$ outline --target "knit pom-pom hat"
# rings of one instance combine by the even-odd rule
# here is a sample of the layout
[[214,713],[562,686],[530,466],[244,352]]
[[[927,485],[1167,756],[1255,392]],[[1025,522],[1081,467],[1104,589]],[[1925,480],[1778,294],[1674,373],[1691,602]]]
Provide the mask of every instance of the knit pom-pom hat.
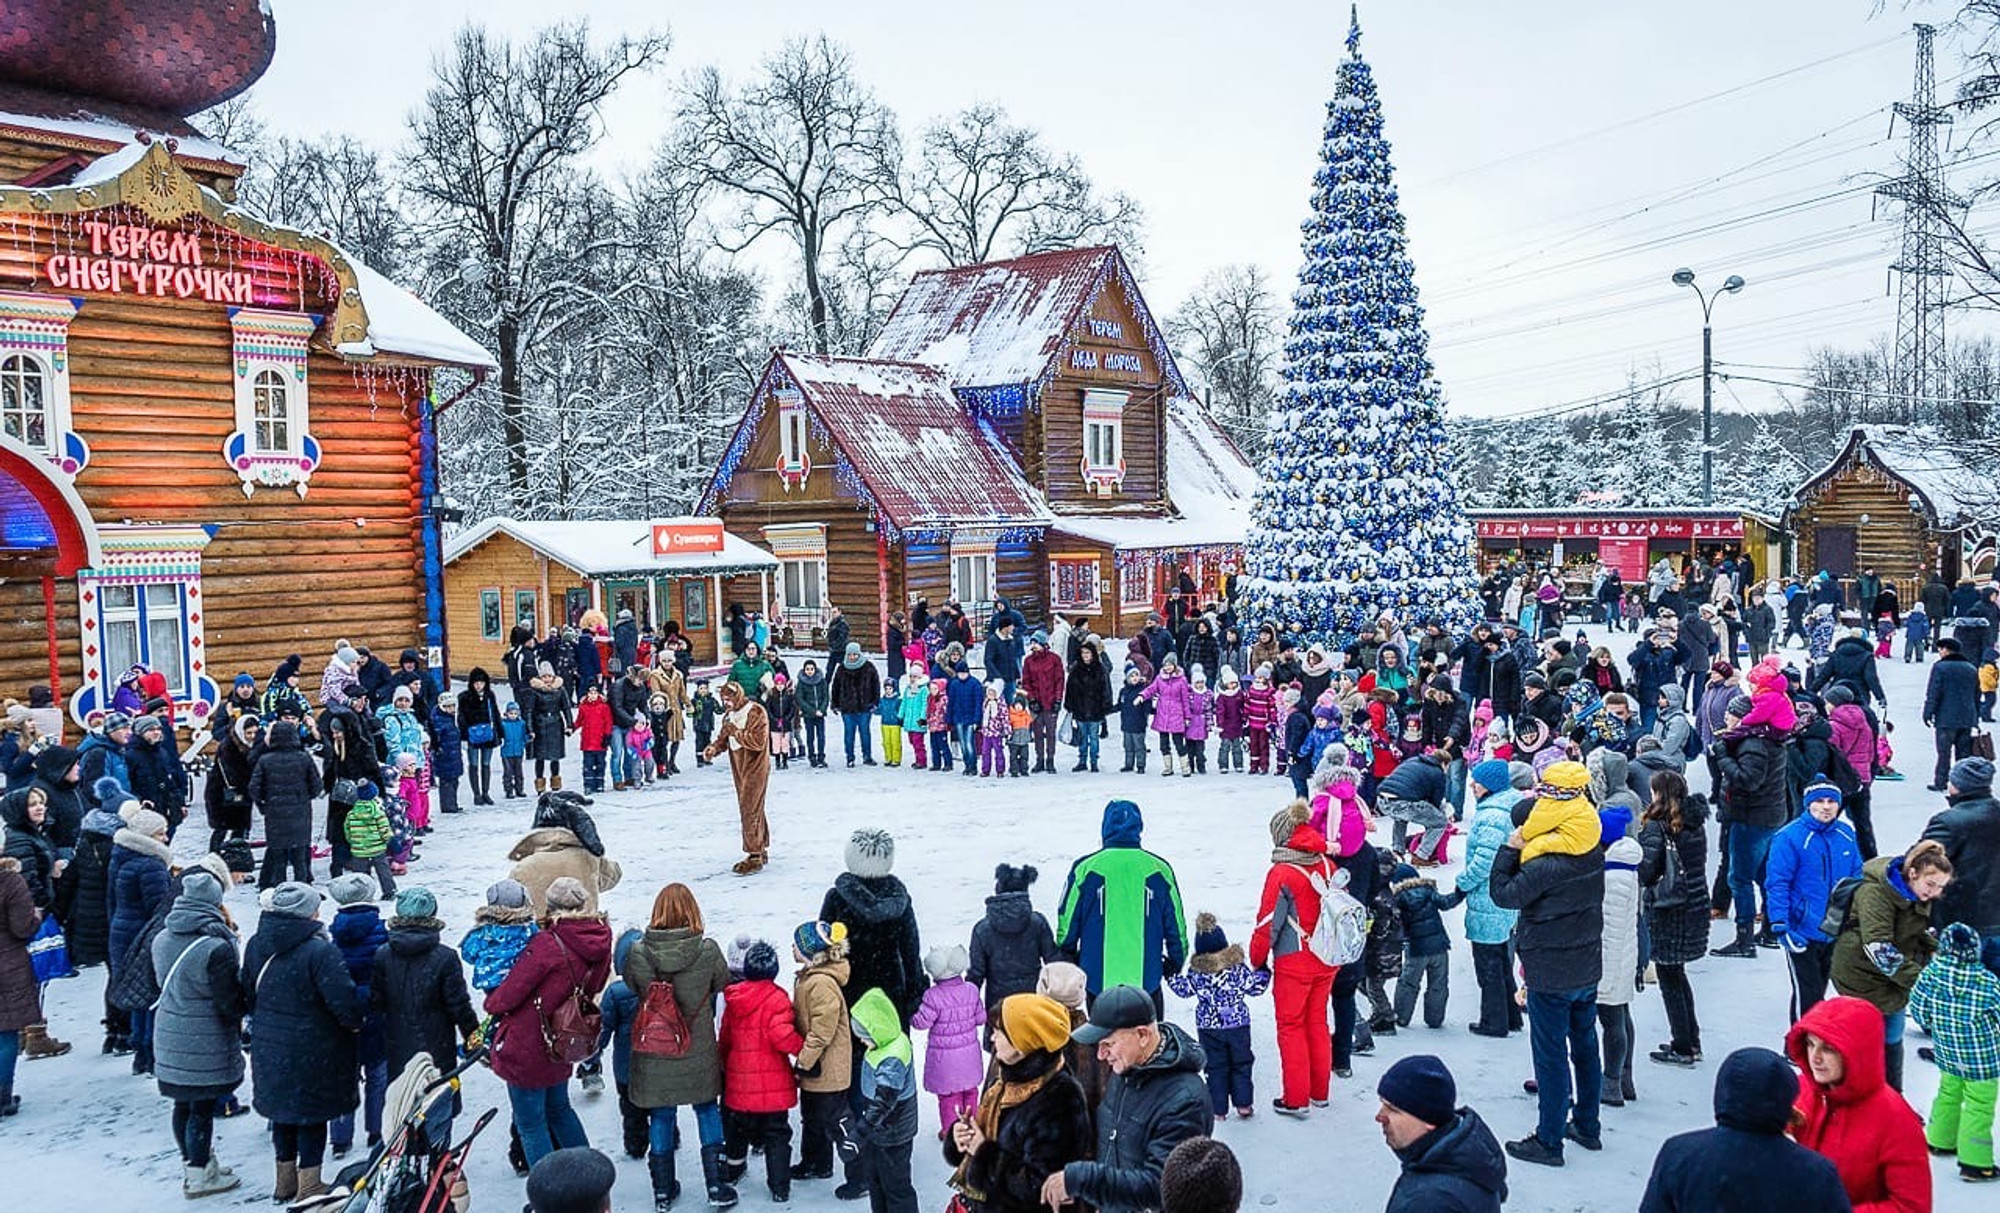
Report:
[[1227,938],[1214,914],[1206,912],[1198,913],[1195,924],[1194,953],[1198,955],[1220,952],[1229,946]]
[[894,837],[886,831],[877,829],[861,829],[853,833],[846,847],[845,860],[847,871],[862,879],[878,878],[889,875],[893,870],[895,851]]
[[968,952],[964,945],[935,946],[927,952],[923,960],[925,970],[935,984],[964,975],[970,964]]
[[1030,865],[1014,866],[1000,863],[995,870],[995,894],[1003,894],[1015,892],[1026,892],[1038,877],[1037,869]]

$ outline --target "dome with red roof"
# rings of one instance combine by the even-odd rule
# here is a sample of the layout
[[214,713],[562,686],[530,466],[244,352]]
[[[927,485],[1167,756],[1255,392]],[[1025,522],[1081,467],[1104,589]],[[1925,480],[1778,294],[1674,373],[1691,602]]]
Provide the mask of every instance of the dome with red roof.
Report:
[[269,66],[275,50],[275,24],[266,0],[41,0],[0,0],[0,80],[79,98],[99,98],[180,118],[217,104],[249,88]]

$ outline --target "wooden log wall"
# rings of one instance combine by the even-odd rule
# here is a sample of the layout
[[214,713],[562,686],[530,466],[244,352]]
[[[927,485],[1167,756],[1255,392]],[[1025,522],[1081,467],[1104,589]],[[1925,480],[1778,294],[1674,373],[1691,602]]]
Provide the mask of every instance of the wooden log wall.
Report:
[[[866,516],[857,505],[826,501],[727,501],[719,509],[726,530],[763,545],[763,526],[812,523],[825,525],[828,598],[846,614],[853,638],[870,651],[879,651],[883,641],[878,612],[879,582],[876,537],[866,529]],[[726,617],[729,601],[742,601],[747,608],[759,610],[761,605],[740,596],[730,597],[731,586],[724,584],[727,601],[719,605],[720,617]],[[901,587],[892,574],[891,609],[900,603]],[[772,573],[773,597],[781,591],[780,573]],[[830,471],[824,479],[831,484]]]
[[[1065,360],[1041,395],[1040,448],[1044,461],[1035,482],[1053,501],[1121,505],[1143,502],[1165,507],[1165,469],[1164,393],[1161,368],[1143,338],[1136,302],[1114,281],[1102,291],[1092,308],[1079,319],[1060,355]],[[1127,474],[1118,492],[1104,499],[1087,490],[1080,469],[1083,453],[1083,393],[1090,388],[1130,393],[1124,412],[1122,445]]]
[[[122,143],[113,139],[93,139],[80,136],[42,135],[9,132],[0,134],[0,181],[14,183],[34,175],[57,162],[77,157],[87,161],[117,149]],[[178,159],[196,181],[214,190],[227,202],[234,202],[236,195],[236,176]],[[71,174],[65,173],[55,179],[54,184],[62,184]]]
[[1850,468],[1837,474],[1834,482],[1813,502],[1796,510],[1793,515],[1799,555],[1798,568],[1802,576],[1815,576],[1822,566],[1817,534],[1822,527],[1852,528],[1856,536],[1854,568],[1835,572],[1849,585],[1861,571],[1872,566],[1883,579],[1894,584],[1906,609],[1938,561],[1933,556],[1938,546],[1945,548],[1945,576],[1956,582],[1956,535],[1940,535],[1927,527],[1925,516],[1912,510],[1895,488],[1877,472]]
[[[19,561],[10,560],[0,563],[0,697],[28,701],[28,686],[49,684],[47,630],[41,574],[53,570],[53,560]],[[59,578],[56,582],[55,610],[59,648],[64,655],[61,690],[65,696],[80,686],[78,661],[79,605],[73,580]],[[69,739],[77,740],[73,728]]]
[[[519,591],[535,595],[535,615],[537,636],[545,635],[552,624],[560,624],[567,589],[588,586],[588,579],[558,562],[548,560],[509,534],[498,533],[445,567],[444,582],[449,667],[460,676],[475,666],[483,667],[497,681],[505,681],[501,671],[510,633],[517,621],[514,598]],[[501,626],[499,639],[487,640],[482,636],[481,593],[492,588],[501,591]],[[541,596],[546,578],[547,598]]]
[[[0,289],[69,294],[83,301],[68,330],[73,426],[91,447],[90,463],[76,477],[75,486],[96,522],[174,523],[218,526],[202,560],[206,673],[225,690],[237,669],[247,670],[263,681],[289,652],[302,654],[309,694],[339,637],[391,652],[422,642],[423,611],[417,457],[423,372],[355,366],[316,348],[308,358],[309,431],[321,445],[322,461],[303,500],[290,488],[259,488],[248,498],[221,450],[235,424],[231,330],[227,305],[209,302],[54,290],[39,275],[48,255],[75,247],[77,236],[59,217],[0,216]],[[330,312],[319,275],[287,256],[251,257],[220,231],[203,224],[203,263],[253,273],[261,308]],[[81,657],[72,647],[65,651],[65,690],[80,685]],[[74,612],[77,588],[66,581],[58,597]]]

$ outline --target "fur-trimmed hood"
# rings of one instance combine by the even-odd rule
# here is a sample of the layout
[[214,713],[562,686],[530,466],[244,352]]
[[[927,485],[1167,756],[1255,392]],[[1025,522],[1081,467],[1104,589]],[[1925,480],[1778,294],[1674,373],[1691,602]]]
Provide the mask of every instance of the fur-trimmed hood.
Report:
[[1423,876],[1417,876],[1392,883],[1390,889],[1392,894],[1399,894],[1404,891],[1413,888],[1423,887],[1435,890],[1436,884],[1433,879]]
[[1233,943],[1219,951],[1195,954],[1188,962],[1188,968],[1191,972],[1202,973],[1218,973],[1226,971],[1246,962],[1246,955],[1242,945]]
[[483,904],[475,910],[474,917],[475,924],[510,925],[518,925],[532,923],[535,917],[532,904],[515,907],[506,907],[489,904]]
[[166,843],[128,827],[119,829],[113,836],[114,845],[139,854],[155,858],[172,868],[172,851]]

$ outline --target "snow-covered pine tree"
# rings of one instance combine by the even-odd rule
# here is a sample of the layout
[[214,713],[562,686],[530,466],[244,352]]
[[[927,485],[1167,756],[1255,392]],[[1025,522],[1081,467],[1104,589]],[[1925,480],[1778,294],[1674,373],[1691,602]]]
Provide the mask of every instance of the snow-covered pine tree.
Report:
[[1249,622],[1300,623],[1310,635],[1344,643],[1386,610],[1409,622],[1438,619],[1456,627],[1469,624],[1477,609],[1470,534],[1451,475],[1440,388],[1434,377],[1374,81],[1359,48],[1358,13],[1352,20],[1327,117],[1286,348],[1285,385],[1269,424],[1270,442],[1246,550],[1244,613]]

